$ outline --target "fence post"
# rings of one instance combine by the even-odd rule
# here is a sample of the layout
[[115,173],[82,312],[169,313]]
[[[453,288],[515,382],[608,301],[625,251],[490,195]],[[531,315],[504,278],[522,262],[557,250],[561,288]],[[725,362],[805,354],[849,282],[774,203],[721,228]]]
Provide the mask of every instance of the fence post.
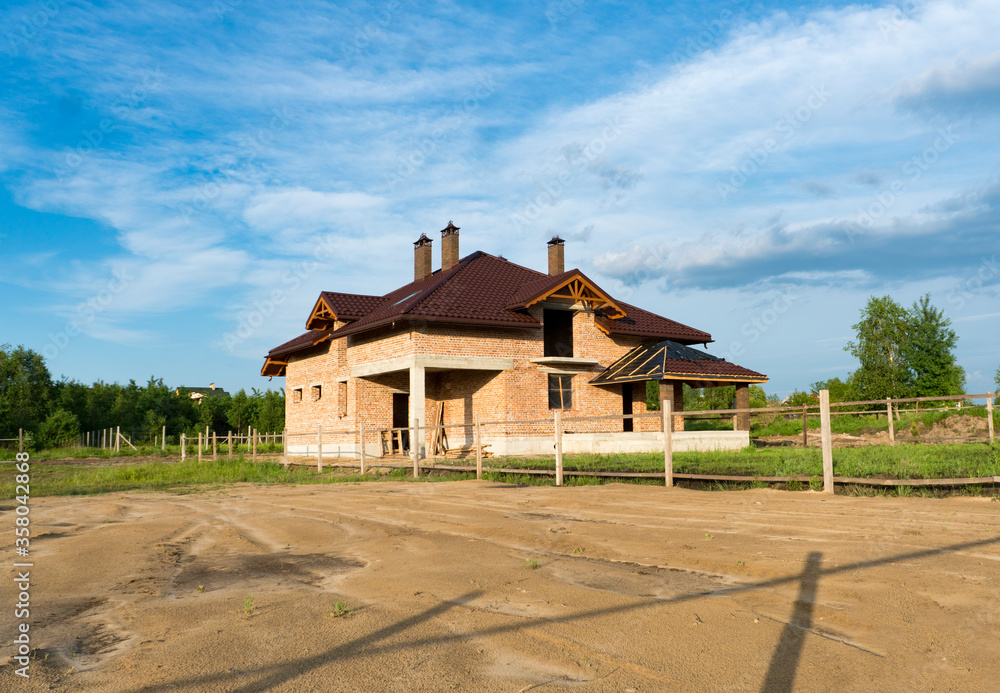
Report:
[[987,417],[988,421],[989,440],[991,447],[995,441],[993,414],[993,395],[996,393],[990,393],[990,397],[987,397],[986,404]]
[[419,418],[414,418],[410,444],[413,461],[413,474],[414,478],[419,478],[419,463],[418,465],[419,449],[418,435],[419,429]]
[[672,448],[672,434],[673,430],[672,401],[666,398],[661,401],[661,412],[663,432],[665,485],[668,487],[673,487]]
[[23,429],[19,427],[19,432],[18,437],[19,447],[18,451],[19,453],[23,453]]
[[255,464],[257,461],[257,439],[255,430],[251,430],[251,434],[250,436],[252,440],[252,460]]
[[283,465],[287,468],[289,463],[288,460],[288,430],[286,426],[283,430],[282,438],[283,458]]
[[479,413],[475,413],[475,435],[476,457],[476,478],[480,480],[482,479],[483,464],[482,461],[482,443],[480,421]]
[[186,437],[183,432],[180,436],[181,459],[182,463],[186,458]]
[[887,411],[888,429],[890,445],[895,445],[895,436],[892,401],[888,396],[886,400]]
[[802,428],[803,446],[804,448],[808,447],[808,422],[807,407],[803,405],[801,414]]
[[166,427],[165,424],[162,428],[162,434],[161,451],[165,452],[166,446]]
[[359,431],[360,453],[360,472],[363,476],[366,472],[366,461],[365,438],[365,431],[363,422],[359,417]]
[[233,440],[232,430],[229,430],[227,434],[227,450],[228,458],[231,462],[232,459],[233,449],[232,438]]
[[212,441],[213,461],[218,461],[217,443],[218,445],[218,435],[216,431],[212,435]]
[[197,454],[198,462],[201,463],[202,461],[202,454],[203,450],[202,445],[202,434],[199,429],[198,435],[197,450]]
[[834,493],[833,471],[832,440],[829,391],[824,389],[820,391],[821,436],[824,484],[824,493]]
[[323,467],[323,439],[322,426],[320,423],[318,426],[318,440],[317,463],[317,471],[322,473]]
[[116,426],[115,445],[115,451],[116,453],[120,452],[120,443],[121,437],[120,430],[120,426]]
[[563,482],[563,462],[562,439],[562,433],[561,410],[556,409],[554,413],[554,429],[556,457],[556,486],[562,486]]

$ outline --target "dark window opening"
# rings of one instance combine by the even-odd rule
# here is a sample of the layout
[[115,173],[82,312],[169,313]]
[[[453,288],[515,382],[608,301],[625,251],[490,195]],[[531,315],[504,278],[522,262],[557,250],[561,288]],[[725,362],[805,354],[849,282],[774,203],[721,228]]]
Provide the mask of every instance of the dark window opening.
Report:
[[544,309],[543,313],[544,345],[544,357],[573,357],[573,315],[572,311]]
[[[622,383],[622,395],[623,415],[629,415],[633,414],[633,387],[632,383]],[[634,431],[633,424],[634,419],[628,418],[623,418],[623,432],[630,432]]]
[[562,375],[548,374],[548,383],[549,409],[568,409],[572,407],[572,375]]

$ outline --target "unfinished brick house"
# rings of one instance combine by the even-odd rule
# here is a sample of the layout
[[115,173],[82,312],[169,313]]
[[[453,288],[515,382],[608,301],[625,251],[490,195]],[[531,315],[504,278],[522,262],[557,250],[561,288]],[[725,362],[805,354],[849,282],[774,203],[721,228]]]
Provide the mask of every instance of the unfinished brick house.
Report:
[[[286,425],[292,433],[325,429],[323,454],[357,455],[359,425],[364,424],[366,454],[386,454],[379,430],[445,421],[450,446],[470,443],[475,414],[483,421],[537,421],[489,425],[483,434],[497,454],[540,452],[551,448],[551,421],[554,409],[562,409],[565,417],[635,414],[646,412],[646,380],[659,381],[661,394],[681,411],[683,382],[693,387],[736,385],[736,407],[749,407],[749,384],[767,382],[766,376],[690,347],[713,342],[710,334],[616,300],[577,269],[564,269],[564,241],[557,237],[548,242],[548,273],[537,271],[480,251],[459,258],[459,228],[450,223],[442,233],[441,268],[432,271],[432,241],[424,234],[414,244],[414,280],[382,296],[322,292],[308,316],[305,333],[269,351],[261,375],[286,377]],[[661,424],[658,418],[622,419],[566,423],[568,448],[631,450],[656,449]],[[692,433],[686,446],[683,432],[674,437],[676,447],[736,447],[748,444],[748,417],[741,417],[734,432]],[[306,452],[309,446],[291,441],[290,452]],[[682,431],[684,419],[677,417],[674,430]],[[430,438],[421,435],[421,455]]]

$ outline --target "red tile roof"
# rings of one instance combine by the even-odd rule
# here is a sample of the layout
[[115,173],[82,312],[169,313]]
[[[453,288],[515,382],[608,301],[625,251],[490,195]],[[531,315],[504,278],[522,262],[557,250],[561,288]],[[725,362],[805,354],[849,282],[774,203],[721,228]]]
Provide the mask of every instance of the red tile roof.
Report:
[[590,382],[595,385],[668,379],[726,382],[767,382],[767,376],[696,349],[670,340],[666,340],[656,344],[638,346],[616,361]]
[[343,321],[350,321],[359,319],[369,314],[383,302],[384,297],[376,296],[331,292],[323,291],[321,296],[334,313],[337,319]]
[[[432,322],[537,329],[541,324],[523,309],[524,305],[576,274],[606,296],[605,292],[575,269],[553,277],[477,250],[449,269],[436,271],[426,277],[409,283],[383,296],[322,292],[321,296],[339,320],[349,322],[335,330],[312,330],[271,350],[268,361],[313,346],[317,339],[336,338],[362,332],[398,322]],[[609,334],[636,336],[660,340],[669,339],[686,344],[712,342],[710,334],[621,302],[615,302],[627,315],[614,320],[602,309],[596,310],[595,323]]]
[[598,310],[595,320],[596,325],[611,334],[667,339],[689,344],[700,343],[708,344],[714,341],[708,333],[619,301],[618,305],[627,313],[625,317],[612,320]]

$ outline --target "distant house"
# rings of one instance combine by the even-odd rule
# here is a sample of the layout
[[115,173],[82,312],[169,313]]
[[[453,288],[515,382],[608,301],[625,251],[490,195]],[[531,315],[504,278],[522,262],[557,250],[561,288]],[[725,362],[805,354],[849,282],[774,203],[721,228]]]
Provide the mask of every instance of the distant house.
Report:
[[217,388],[215,383],[211,383],[208,387],[188,387],[182,386],[175,389],[174,395],[179,397],[182,391],[186,391],[191,399],[200,404],[201,400],[206,397],[215,396],[229,396],[225,389]]
[[[414,244],[414,280],[381,296],[322,291],[305,321],[307,332],[269,351],[260,374],[286,377],[286,424],[291,431],[355,429],[362,420],[367,430],[409,426],[416,417],[422,423],[462,426],[468,443],[475,414],[483,420],[545,420],[493,428],[492,451],[510,454],[551,449],[541,437],[551,433],[552,412],[560,408],[567,417],[632,414],[646,412],[646,382],[653,379],[678,412],[683,409],[683,383],[696,387],[736,385],[736,407],[749,407],[749,384],[766,382],[768,377],[691,347],[712,342],[711,334],[617,300],[578,269],[564,269],[564,241],[556,236],[549,241],[547,274],[480,251],[459,257],[459,228],[450,223],[442,233],[441,267],[432,271],[432,241],[424,234]],[[573,423],[571,437],[582,446],[587,438],[613,443],[614,449],[655,447],[660,421],[652,418]],[[727,442],[691,443],[696,447],[740,446],[748,444],[749,416],[738,420],[742,434]],[[348,437],[331,444],[334,451],[357,450],[357,438]],[[683,418],[677,417],[674,429],[683,430]],[[705,434],[691,432],[691,438],[705,441]]]

